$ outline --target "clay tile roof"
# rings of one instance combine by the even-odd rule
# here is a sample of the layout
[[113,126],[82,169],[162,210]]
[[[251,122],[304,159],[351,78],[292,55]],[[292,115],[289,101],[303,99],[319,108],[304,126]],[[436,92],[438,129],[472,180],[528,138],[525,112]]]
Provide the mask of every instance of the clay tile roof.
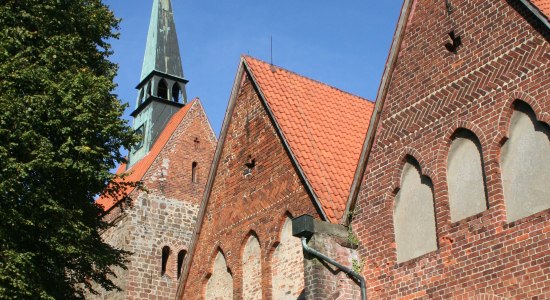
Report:
[[365,99],[340,90],[245,55],[244,59],[252,75],[271,110],[300,166],[318,198],[320,203],[331,222],[338,222],[343,216],[362,147],[375,104]]
[[[136,163],[128,170],[126,170],[126,164],[121,164],[115,174],[121,174],[125,172],[129,175],[123,179],[129,182],[136,182],[142,180],[145,174],[170,138],[187,113],[197,100],[197,98],[187,104],[174,114],[164,129],[155,142],[149,153]],[[102,194],[95,203],[103,206],[104,211],[107,211],[113,207],[120,199],[116,199],[108,195]],[[127,187],[123,194],[128,195],[134,190],[134,187]]]
[[550,19],[550,0],[530,0],[531,3],[541,12],[545,15],[547,19]]

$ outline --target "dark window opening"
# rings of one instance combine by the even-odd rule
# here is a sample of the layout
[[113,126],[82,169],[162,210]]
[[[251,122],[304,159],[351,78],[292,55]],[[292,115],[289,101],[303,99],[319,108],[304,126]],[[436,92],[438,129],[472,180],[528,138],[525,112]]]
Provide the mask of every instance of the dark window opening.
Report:
[[144,89],[142,88],[140,92],[138,102],[138,106],[142,104],[144,97]]
[[161,79],[158,84],[158,88],[157,91],[158,91],[157,95],[159,98],[168,99],[168,91],[166,83],[164,79]]
[[192,181],[193,183],[197,183],[198,181],[197,168],[198,164],[197,162],[193,162],[192,165],[192,175],[191,173]]
[[200,143],[200,141],[198,137],[195,137],[194,142],[194,146],[195,150],[199,149]]
[[446,43],[445,46],[448,51],[453,53],[456,54],[458,50],[458,48],[462,45],[461,36],[456,34],[454,30],[453,30],[448,33],[451,40],[451,42]]
[[143,145],[143,143],[145,135],[144,129],[144,125],[141,125],[135,130],[135,134],[139,137],[139,141],[134,145],[134,151],[136,151],[140,149]]
[[181,92],[180,88],[178,83],[174,83],[174,85],[172,89],[172,100],[175,102],[179,102],[179,99]]
[[167,266],[168,259],[170,255],[170,248],[167,246],[166,246],[162,248],[162,261],[161,276],[166,274]]
[[251,174],[256,165],[255,158],[254,160],[250,154],[248,157],[248,162],[245,163],[245,169],[243,175],[246,176]]
[[179,251],[177,259],[177,278],[179,278],[181,274],[183,266],[183,262],[186,254],[186,251],[184,250],[180,250],[182,251]]

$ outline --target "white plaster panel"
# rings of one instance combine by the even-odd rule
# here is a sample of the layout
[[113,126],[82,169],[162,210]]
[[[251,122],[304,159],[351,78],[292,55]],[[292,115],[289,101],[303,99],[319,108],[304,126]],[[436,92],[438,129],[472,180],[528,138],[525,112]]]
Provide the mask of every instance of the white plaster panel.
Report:
[[455,222],[474,215],[486,210],[487,206],[486,195],[485,191],[483,167],[481,154],[477,146],[471,139],[463,137],[457,137],[453,142],[449,150],[447,176],[451,221]]
[[503,146],[501,153],[501,166],[507,215],[508,222],[512,222],[543,210],[550,208],[550,144],[549,139],[550,133],[547,127],[536,121],[533,114],[529,112],[515,111],[511,119],[509,134],[509,138]]
[[410,163],[406,163],[404,167],[401,179],[401,187],[395,198],[394,219],[395,236],[397,248],[397,262],[403,262],[422,255],[437,249],[433,195],[431,187],[428,182],[423,182],[418,169]]
[[206,289],[206,299],[220,300],[233,299],[233,280],[232,275],[228,272],[226,262],[224,257],[222,253],[219,251],[214,261],[214,266],[212,275],[208,281]]
[[261,264],[261,251],[259,242],[254,236],[250,236],[244,248],[242,261],[243,279],[243,299],[249,300],[262,299],[262,287]]
[[282,299],[286,300],[297,299],[301,294],[304,288],[304,268],[302,248],[300,239],[292,236],[291,218],[287,218],[282,228],[280,244],[277,247],[273,255],[272,264],[272,289],[273,299],[277,300]]

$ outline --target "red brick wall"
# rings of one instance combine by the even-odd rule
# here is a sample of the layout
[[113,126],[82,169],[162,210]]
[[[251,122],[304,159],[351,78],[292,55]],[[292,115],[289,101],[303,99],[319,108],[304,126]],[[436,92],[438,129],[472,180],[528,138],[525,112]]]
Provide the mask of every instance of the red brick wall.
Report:
[[[333,300],[356,299],[361,299],[360,285],[357,281],[335,266],[314,256],[309,254],[305,254],[304,269],[305,273],[306,299],[329,299]],[[361,263],[358,259],[356,252],[349,240],[346,228],[340,225],[328,224],[324,225],[332,229],[324,232],[321,230],[315,232],[311,238],[307,242],[309,247],[325,255],[348,268],[356,271],[361,268]]]
[[[412,298],[446,299],[454,297],[492,296],[521,299],[550,297],[550,212],[546,210],[512,223],[507,223],[501,181],[500,148],[506,137],[514,99],[522,99],[531,105],[540,120],[550,124],[550,47],[548,41],[532,26],[538,26],[536,20],[526,21],[507,1],[465,0],[450,0],[455,9],[450,20],[445,13],[445,1],[433,0],[417,0],[413,7],[391,82],[355,210],[356,215],[352,224],[361,242],[359,255],[365,263],[364,274],[367,280],[369,299]],[[397,265],[393,221],[393,205],[406,155],[411,155],[420,163],[423,174],[428,176],[433,182],[438,250]],[[475,133],[480,141],[484,158],[489,210],[455,223],[450,221],[446,176],[447,156],[452,134],[457,128],[466,128]],[[461,35],[463,44],[457,54],[449,53],[443,45],[449,40],[447,34],[453,28]]]
[[[240,299],[242,292],[242,256],[245,245],[251,232],[257,236],[261,249],[262,291],[264,299],[271,299],[271,270],[276,267],[270,264],[274,250],[279,241],[280,230],[288,214],[296,216],[307,213],[318,217],[312,201],[306,192],[299,177],[272,124],[250,80],[246,78],[242,83],[231,118],[224,147],[221,153],[220,160],[201,231],[182,299],[197,299],[203,297],[208,276],[212,271],[213,261],[219,249],[224,253],[228,267],[233,275],[234,295],[235,299]],[[257,164],[250,175],[245,175],[245,163],[249,162],[251,157]],[[290,270],[276,270],[280,272],[294,272],[299,269],[304,270],[302,265]]]
[[[200,102],[194,102],[195,106],[188,111],[182,122],[150,168],[144,176],[144,180],[147,188],[156,194],[166,197],[184,200],[199,205],[201,200],[217,141]],[[191,176],[192,162],[197,162],[197,182],[192,182]]]

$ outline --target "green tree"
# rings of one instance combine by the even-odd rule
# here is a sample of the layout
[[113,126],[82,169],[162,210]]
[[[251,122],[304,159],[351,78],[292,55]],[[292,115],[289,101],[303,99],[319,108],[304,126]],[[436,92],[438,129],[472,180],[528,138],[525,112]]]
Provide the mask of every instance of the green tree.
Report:
[[102,210],[94,204],[94,198],[105,189],[112,176],[108,171],[124,160],[120,148],[129,148],[135,141],[132,131],[121,117],[125,107],[113,93],[115,86],[113,82],[117,66],[108,60],[111,51],[109,39],[117,38],[118,20],[102,0],[2,0],[0,4],[0,299],[79,299],[96,284],[108,290],[118,289],[110,279],[114,268],[123,267],[128,253],[110,246],[102,241],[98,232],[109,227],[100,217]]

